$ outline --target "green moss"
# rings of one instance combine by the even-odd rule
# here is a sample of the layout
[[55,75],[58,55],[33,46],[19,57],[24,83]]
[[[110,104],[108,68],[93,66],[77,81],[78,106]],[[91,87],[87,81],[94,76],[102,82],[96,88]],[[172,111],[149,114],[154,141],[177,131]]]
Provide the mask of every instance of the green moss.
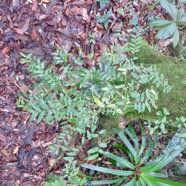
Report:
[[158,65],[156,64],[161,63],[173,62],[174,60],[174,63],[178,63],[181,61],[177,58],[174,58],[170,56],[166,55],[163,54],[158,51],[151,46],[149,45],[144,41],[142,41],[141,44],[141,48],[140,52],[136,55],[138,58],[138,62],[148,64],[154,64]]
[[160,53],[144,42],[142,42],[142,47],[141,51],[137,54],[138,60],[138,62],[150,65],[156,65],[160,72],[164,74],[164,76],[168,79],[169,83],[169,84],[173,86],[173,89],[169,92],[171,93],[165,94],[161,93],[159,96],[158,107],[158,109],[163,109],[161,108],[166,107],[169,111],[172,119],[174,119],[177,117],[186,115],[186,60],[180,60],[177,58],[172,58],[174,57],[164,55]]

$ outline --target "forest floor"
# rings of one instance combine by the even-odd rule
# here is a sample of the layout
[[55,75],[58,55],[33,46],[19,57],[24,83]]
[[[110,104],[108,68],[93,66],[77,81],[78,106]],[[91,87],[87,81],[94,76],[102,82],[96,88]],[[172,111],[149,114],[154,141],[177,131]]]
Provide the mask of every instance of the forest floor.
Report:
[[[80,56],[84,61],[88,67],[96,64],[99,60],[104,50],[107,48],[111,49],[116,43],[124,44],[128,38],[128,33],[132,32],[133,28],[138,26],[141,31],[143,38],[151,44],[155,43],[155,32],[150,28],[146,27],[148,19],[161,13],[161,7],[157,6],[154,10],[144,0],[134,1],[127,0],[113,1],[108,2],[105,7],[101,7],[97,1],[91,0],[84,1],[80,0],[42,0],[1,0],[0,7],[0,105],[0,185],[5,186],[37,186],[46,180],[47,171],[49,167],[53,166],[54,154],[48,153],[49,147],[55,140],[57,134],[56,127],[47,125],[42,122],[37,125],[29,120],[30,115],[22,110],[16,108],[16,103],[17,95],[28,91],[28,85],[31,83],[28,75],[20,61],[20,52],[27,54],[31,53],[49,64],[52,58],[52,54],[57,48],[62,50],[75,56]],[[59,163],[54,166],[53,172],[61,170],[63,165]]]

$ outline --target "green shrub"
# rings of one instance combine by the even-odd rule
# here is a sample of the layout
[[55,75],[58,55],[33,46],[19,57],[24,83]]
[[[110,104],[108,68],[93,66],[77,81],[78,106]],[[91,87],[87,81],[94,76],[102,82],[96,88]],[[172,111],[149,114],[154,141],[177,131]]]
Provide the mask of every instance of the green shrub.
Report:
[[171,17],[172,18],[171,22],[170,20],[155,20],[150,22],[149,25],[157,28],[161,28],[156,37],[158,38],[156,39],[167,39],[171,37],[173,37],[173,47],[175,48],[178,44],[180,41],[180,34],[179,30],[183,29],[185,27],[186,23],[186,15],[183,9],[177,9],[175,5],[171,3],[166,0],[160,0],[161,6],[166,9],[166,10]]
[[[82,142],[83,144],[86,138],[91,139],[97,137],[103,131],[96,131],[100,115],[123,115],[129,112],[136,112],[143,113],[144,111],[151,112],[152,108],[156,108],[158,97],[157,87],[162,87],[164,92],[168,92],[171,88],[168,84],[163,75],[158,72],[155,67],[145,67],[142,65],[135,65],[133,60],[136,60],[133,54],[139,50],[139,38],[132,37],[131,43],[129,43],[123,48],[116,46],[113,53],[107,51],[98,66],[87,69],[83,67],[83,63],[78,57],[72,64],[68,60],[68,55],[59,50],[54,54],[54,58],[51,65],[45,66],[44,62],[30,55],[26,56],[22,54],[22,62],[28,64],[27,70],[33,78],[35,84],[30,86],[28,93],[20,95],[17,101],[17,106],[31,113],[32,115],[30,119],[38,123],[42,121],[52,125],[59,122],[61,129],[61,131],[57,139],[56,143],[51,146],[51,151],[55,150],[57,155],[61,157],[65,155],[71,158],[77,154],[79,149],[73,146],[75,138],[78,132],[82,137]],[[106,144],[100,143],[100,148]],[[72,178],[68,175],[68,181]],[[70,166],[70,162],[66,164]]]
[[[82,135],[82,141],[84,141],[85,135],[90,139],[98,136],[96,133],[97,125],[100,115],[116,115],[118,114],[123,115],[129,112],[134,112],[143,113],[144,111],[151,112],[152,108],[157,108],[157,104],[158,96],[157,87],[161,86],[164,92],[168,92],[171,88],[168,84],[163,75],[158,72],[155,67],[150,66],[146,67],[134,64],[135,57],[128,58],[129,54],[131,57],[137,51],[139,51],[139,38],[132,37],[131,42],[126,45],[126,47],[122,48],[118,46],[114,47],[114,53],[109,52],[107,51],[98,66],[87,69],[83,67],[83,62],[76,58],[73,63],[68,62],[68,56],[61,51],[57,51],[54,55],[54,59],[52,65],[45,67],[45,63],[30,55],[26,56],[22,54],[22,62],[28,64],[28,71],[35,81],[34,87],[30,86],[28,94],[20,95],[17,101],[17,106],[22,108],[32,114],[31,119],[36,121],[38,123],[43,121],[49,124],[61,123],[62,133],[60,137],[61,141],[66,141],[69,131],[72,130],[76,131]],[[56,66],[60,67],[61,71],[56,71]],[[68,149],[68,142],[66,145]]]
[[[186,147],[186,140],[181,138],[176,134],[169,143],[168,145],[159,157],[155,159],[151,160],[150,158],[156,143],[156,138],[147,138],[144,129],[141,124],[141,140],[139,140],[135,131],[132,125],[128,125],[129,127],[122,130],[117,130],[118,135],[120,139],[120,141],[124,144],[118,143],[113,146],[119,150],[117,155],[109,152],[108,151],[98,150],[98,154],[105,156],[110,159],[110,161],[113,165],[118,167],[118,169],[107,168],[99,166],[88,164],[83,164],[82,167],[96,171],[112,175],[115,176],[107,180],[91,181],[90,185],[103,185],[110,184],[120,186],[122,185],[129,186],[139,185],[144,186],[162,185],[173,186],[183,186],[184,184],[175,183],[166,179],[167,175],[160,173],[161,169],[169,163],[183,151]],[[179,132],[180,136],[186,132],[183,130]],[[119,152],[122,155],[118,155]]]

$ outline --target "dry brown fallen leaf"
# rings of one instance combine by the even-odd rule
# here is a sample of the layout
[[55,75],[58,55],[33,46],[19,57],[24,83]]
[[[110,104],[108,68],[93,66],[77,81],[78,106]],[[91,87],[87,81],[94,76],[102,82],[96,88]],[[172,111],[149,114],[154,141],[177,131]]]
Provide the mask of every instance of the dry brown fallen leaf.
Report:
[[6,142],[6,139],[4,135],[0,134],[0,141]]
[[89,15],[87,13],[87,9],[85,8],[81,8],[79,11],[80,14],[82,15],[83,19],[87,21],[89,19]]
[[32,3],[34,2],[31,0],[27,0],[27,2]]
[[18,152],[19,148],[19,146],[16,146],[16,147],[13,152],[13,154],[16,154]]
[[3,56],[4,55],[10,52],[10,50],[9,46],[5,46],[2,51]]
[[28,18],[26,19],[19,24],[18,28],[21,30],[23,31],[21,32],[26,32],[28,30],[30,22],[30,18]]
[[49,0],[41,0],[42,3],[49,3],[51,1]]

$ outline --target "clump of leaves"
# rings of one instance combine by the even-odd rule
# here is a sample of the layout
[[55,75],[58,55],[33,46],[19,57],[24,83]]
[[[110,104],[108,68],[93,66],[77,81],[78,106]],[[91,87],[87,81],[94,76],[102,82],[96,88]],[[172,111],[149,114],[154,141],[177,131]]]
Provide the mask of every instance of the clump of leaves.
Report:
[[149,22],[149,26],[152,26],[156,28],[161,28],[157,35],[156,36],[157,39],[167,39],[171,37],[173,38],[173,47],[175,48],[178,44],[180,41],[180,30],[182,30],[186,25],[186,15],[183,9],[177,9],[176,5],[167,1],[168,0],[160,0],[161,6],[166,9],[166,10],[170,16],[171,16],[172,20],[157,20],[151,21]]
[[[156,107],[156,102],[158,98],[158,94],[155,90],[155,87],[163,86],[165,93],[169,91],[170,87],[162,74],[158,73],[155,67],[147,67],[135,65],[132,58],[130,60],[125,53],[129,52],[134,53],[139,50],[138,46],[131,43],[128,48],[120,49],[122,48],[115,47],[115,53],[106,53],[102,61],[97,68],[86,69],[77,64],[68,63],[67,58],[60,50],[55,55],[53,63],[55,65],[63,64],[63,71],[59,75],[52,66],[49,66],[45,69],[44,63],[38,59],[23,55],[22,61],[29,64],[28,70],[36,81],[34,89],[29,91],[28,94],[20,95],[17,105],[32,113],[32,120],[36,118],[38,123],[43,120],[49,124],[63,120],[72,123],[76,123],[79,132],[83,133],[91,121],[97,122],[100,113],[122,114],[126,112],[125,110],[129,105],[133,105],[135,110],[139,112],[144,112],[147,108],[150,113],[152,107]],[[145,88],[145,84],[151,84],[151,88]],[[95,131],[95,127],[92,128],[93,132]],[[85,118],[82,116],[86,115]]]
[[[101,185],[110,184],[119,186],[122,185],[129,186],[140,185],[144,186],[157,185],[178,186],[182,186],[184,185],[164,179],[168,176],[161,173],[161,169],[169,163],[183,151],[186,147],[186,140],[179,137],[175,136],[173,138],[160,156],[154,160],[150,160],[150,158],[156,143],[156,139],[149,138],[149,140],[145,135],[145,131],[143,126],[141,124],[141,143],[140,143],[135,130],[131,124],[129,127],[122,130],[117,130],[117,133],[121,141],[124,145],[118,144],[117,147],[125,153],[125,157],[114,154],[107,151],[99,150],[99,154],[108,157],[114,165],[120,169],[115,169],[102,167],[89,164],[83,164],[82,167],[96,171],[108,174],[114,175],[114,177],[108,180],[91,181],[91,185]],[[183,131],[179,131],[179,134],[182,134],[186,131],[182,130]]]
[[[142,65],[137,65],[132,61],[136,59],[133,55],[139,48],[137,38],[133,37],[132,41],[123,48],[118,46],[114,47],[114,53],[108,52],[106,53],[98,66],[87,69],[83,67],[83,62],[77,58],[73,63],[68,62],[68,55],[59,50],[54,54],[54,59],[51,65],[46,67],[44,62],[30,55],[26,56],[23,54],[22,62],[28,64],[27,71],[31,74],[35,81],[34,87],[30,85],[30,89],[27,94],[19,95],[17,102],[17,106],[22,108],[32,114],[31,119],[36,121],[38,123],[42,121],[46,122],[48,124],[60,123],[63,133],[60,137],[61,141],[67,141],[65,137],[69,136],[69,131],[76,131],[82,135],[82,143],[87,135],[88,139],[89,139],[99,136],[96,134],[97,124],[101,113],[112,115],[121,114],[125,114],[130,111],[136,111],[140,113],[146,111],[151,112],[152,108],[157,108],[156,104],[158,97],[158,93],[155,88],[159,86],[163,87],[165,92],[169,91],[170,87],[162,74],[158,73],[155,67],[145,67]],[[56,71],[58,65],[62,69],[60,72]],[[132,53],[131,58],[128,58],[128,53]],[[65,147],[69,148],[67,143]],[[65,126],[69,126],[65,130]],[[150,85],[149,89],[147,85]]]
[[49,181],[45,182],[45,186],[71,186],[68,184],[67,183],[63,178],[63,177],[55,175],[50,175],[48,176],[48,180]]
[[97,18],[97,22],[99,23],[103,23],[103,24],[106,30],[108,28],[108,24],[112,22],[112,20],[110,18],[112,14],[112,9],[111,9],[105,14],[107,15],[100,16],[102,15],[98,15]]

